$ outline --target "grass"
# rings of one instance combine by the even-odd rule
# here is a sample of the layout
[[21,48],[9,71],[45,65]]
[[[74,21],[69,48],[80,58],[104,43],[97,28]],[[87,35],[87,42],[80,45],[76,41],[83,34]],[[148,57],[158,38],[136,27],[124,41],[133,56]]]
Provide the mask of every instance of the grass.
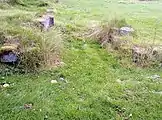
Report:
[[[162,70],[159,68],[145,68],[145,69],[136,67],[129,65],[126,60],[122,65],[118,57],[112,53],[100,47],[97,43],[79,38],[74,35],[80,32],[85,32],[87,24],[92,20],[101,21],[107,20],[113,17],[116,12],[116,16],[122,16],[136,29],[147,33],[146,34],[138,33],[138,38],[135,42],[142,42],[143,38],[147,39],[147,42],[152,42],[152,34],[156,19],[156,18],[161,19],[160,14],[161,8],[160,10],[161,1],[155,2],[151,4],[145,4],[141,3],[137,4],[120,4],[116,1],[108,2],[109,1],[88,0],[90,1],[82,0],[83,1],[75,0],[62,0],[61,4],[55,5],[57,12],[55,13],[56,21],[56,29],[64,32],[64,53],[62,53],[62,59],[65,63],[65,65],[59,68],[48,70],[33,74],[31,73],[23,75],[21,74],[7,75],[3,74],[1,77],[0,82],[6,82],[11,84],[8,88],[0,88],[0,96],[1,100],[0,105],[0,120],[43,120],[48,120],[94,120],[121,120],[126,119],[139,120],[137,119],[146,120],[162,120],[162,104],[161,99],[162,97],[160,93],[162,89],[161,79],[150,79],[149,77],[156,74],[162,76]],[[21,7],[17,6],[13,8],[13,12],[11,15],[8,11],[12,11],[7,9],[3,15],[1,13],[2,18],[0,23],[4,23],[0,28],[5,30],[12,26],[16,29],[20,27],[14,19],[8,19],[21,14],[28,17],[22,18],[27,20],[30,14],[31,18],[36,13],[45,8],[27,8],[23,11]],[[33,105],[32,109],[27,110],[22,107],[27,103],[32,103]],[[53,38],[53,34],[50,32],[44,35]],[[51,84],[51,80],[58,80],[57,84]],[[38,33],[40,32],[34,29],[34,32]],[[155,15],[155,19],[151,17]],[[161,39],[157,39],[158,43]],[[31,29],[31,27],[27,28],[24,29]],[[2,9],[0,12],[3,13]],[[65,80],[59,79],[64,78]]]
[[[85,26],[86,24],[92,20],[101,21],[108,21],[112,19],[113,18],[125,18],[126,20],[137,32],[138,37],[136,38],[135,38],[134,42],[137,42],[142,44],[145,43],[153,43],[154,34],[155,30],[154,30],[157,26],[157,34],[155,43],[160,44],[162,39],[160,34],[161,34],[162,29],[161,28],[162,24],[161,17],[159,14],[161,10],[161,6],[162,2],[161,1],[157,1],[147,2],[145,5],[143,2],[139,2],[134,4],[132,4],[128,2],[128,4],[120,4],[117,0],[109,1],[97,1],[91,0],[87,1],[83,0],[83,1],[76,0],[72,0],[68,1],[64,0],[61,2],[67,5],[66,11],[63,18],[65,17],[64,22],[68,23],[72,21],[77,24]],[[70,19],[72,16],[72,20]]]
[[[64,120],[80,119],[84,120],[91,119],[95,120],[96,119],[127,119],[132,113],[132,117],[129,119],[146,119],[149,117],[150,120],[154,119],[159,120],[162,118],[161,114],[161,95],[153,93],[153,91],[161,91],[161,86],[160,82],[146,78],[154,74],[158,74],[162,75],[160,70],[159,72],[152,70],[152,71],[140,69],[128,68],[122,68],[115,58],[104,50],[94,43],[87,43],[85,48],[82,47],[82,42],[74,42],[72,47],[67,51],[64,60],[66,66],[55,70],[48,71],[34,75],[29,74],[27,75],[16,75],[7,77],[2,81],[10,82],[11,86],[8,88],[3,88],[0,93],[1,101],[0,105],[1,109],[0,115],[2,120],[17,120],[22,119],[31,120],[31,119],[35,120],[42,119],[47,115],[49,120],[58,119],[66,119]],[[26,103],[30,103],[31,101],[34,105],[32,110],[25,110],[20,108]],[[58,84],[51,84],[50,81],[54,79],[54,80],[58,80]],[[61,81],[59,77],[63,77],[67,82]],[[118,81],[119,78],[121,82]]]

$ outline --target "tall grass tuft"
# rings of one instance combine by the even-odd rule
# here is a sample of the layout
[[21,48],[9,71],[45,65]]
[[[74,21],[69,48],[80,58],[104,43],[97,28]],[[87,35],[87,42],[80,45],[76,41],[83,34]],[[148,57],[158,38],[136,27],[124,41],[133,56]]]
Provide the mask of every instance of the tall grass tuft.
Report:
[[[12,27],[10,28],[1,30],[1,39],[6,38],[8,37],[6,36],[11,36],[10,39],[13,40],[14,40],[15,36],[18,39],[20,46],[19,50],[16,52],[19,57],[19,61],[16,67],[24,70],[27,72],[34,71],[36,71],[43,68],[49,69],[49,68],[57,66],[55,64],[56,59],[58,60],[61,53],[62,47],[63,49],[63,44],[60,33],[54,30],[44,33],[30,29],[25,29],[16,27]],[[2,41],[1,46],[3,46],[3,42]]]

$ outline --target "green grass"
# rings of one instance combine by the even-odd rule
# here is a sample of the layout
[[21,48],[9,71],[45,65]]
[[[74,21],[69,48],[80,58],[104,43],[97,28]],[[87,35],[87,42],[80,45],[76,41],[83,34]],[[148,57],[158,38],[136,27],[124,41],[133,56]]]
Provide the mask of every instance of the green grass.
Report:
[[[87,0],[89,1],[84,0],[80,1],[81,0],[63,0],[62,3],[66,4],[67,7],[63,9],[64,11],[63,10],[62,20],[64,17],[64,22],[67,23],[75,23],[80,25],[85,26],[92,20],[101,21],[108,21],[112,19],[113,18],[125,18],[128,23],[136,30],[138,37],[134,39],[134,42],[137,42],[143,44],[149,43],[153,43],[153,40],[155,32],[155,28],[157,28],[157,33],[155,43],[160,44],[161,44],[162,39],[161,35],[162,29],[162,22],[161,20],[162,18],[160,14],[162,11],[161,7],[162,3],[162,1],[161,0],[157,1],[147,2],[146,3],[140,2],[133,4],[125,4],[120,3],[116,0],[103,0],[99,1],[95,0]],[[129,3],[129,1],[130,0],[126,0],[124,1],[128,1],[127,3]]]
[[[157,19],[161,20],[161,1],[156,2],[152,2],[152,4],[145,4],[141,3],[137,4],[120,4],[116,1],[109,2],[104,0],[81,0],[62,0],[60,5],[54,5],[57,12],[55,13],[56,21],[56,29],[66,31],[63,37],[65,47],[62,55],[62,59],[65,64],[63,67],[58,68],[33,74],[32,73],[23,75],[15,74],[10,76],[2,74],[1,77],[0,82],[5,82],[10,83],[10,87],[6,88],[0,88],[0,120],[56,120],[122,120],[126,119],[139,120],[162,120],[162,96],[160,93],[162,90],[162,79],[156,80],[147,78],[156,74],[162,76],[162,69],[140,68],[128,64],[126,60],[122,65],[119,57],[108,51],[100,47],[97,43],[86,40],[81,40],[73,35],[84,32],[88,23],[93,20],[100,21],[105,21],[115,17],[121,17],[126,19],[135,29],[140,30],[136,42],[144,42],[145,38],[148,42],[152,42],[153,31]],[[37,13],[43,10],[45,8],[27,8],[24,11],[19,5],[11,9],[0,10],[0,16],[1,30],[7,30],[11,28],[11,32],[15,28],[22,28],[18,23],[16,19],[20,15],[19,23],[22,23],[24,19],[32,18]],[[27,103],[33,103],[32,109],[28,110],[23,109],[22,106]],[[39,30],[31,30],[31,26],[23,29],[26,30],[30,30],[39,34]],[[57,80],[58,84],[51,84],[50,80]],[[55,37],[50,33],[46,33],[45,35],[52,38]],[[21,29],[15,30],[20,34]],[[160,43],[161,35],[160,38],[156,40]],[[65,81],[59,79],[63,77]],[[161,22],[158,26],[160,29]],[[161,32],[159,28],[158,36],[160,32]]]
[[[93,120],[97,119],[101,120],[114,119],[124,119],[132,114],[132,117],[130,118],[135,120],[140,119],[160,120],[162,118],[161,113],[161,99],[162,95],[153,93],[153,91],[161,91],[162,89],[161,83],[147,78],[148,77],[154,74],[158,74],[162,75],[160,71],[150,71],[138,68],[139,69],[121,67],[115,58],[104,50],[94,43],[88,43],[83,46],[82,42],[74,42],[70,44],[74,46],[69,48],[64,57],[65,66],[56,70],[52,70],[34,75],[29,74],[27,75],[16,75],[8,77],[1,81],[11,82],[11,87],[1,89],[0,94],[1,101],[0,104],[1,108],[0,111],[0,115],[2,120],[18,120],[22,119],[29,120],[36,120],[43,119],[47,115],[49,120],[60,119],[68,120],[77,119],[85,120],[89,119]],[[34,105],[32,110],[25,110],[20,107],[27,103],[31,103],[35,104]],[[49,80],[54,80],[58,80],[58,84],[51,84]],[[67,82],[61,81],[59,77],[63,77]],[[120,79],[121,83],[117,80]]]

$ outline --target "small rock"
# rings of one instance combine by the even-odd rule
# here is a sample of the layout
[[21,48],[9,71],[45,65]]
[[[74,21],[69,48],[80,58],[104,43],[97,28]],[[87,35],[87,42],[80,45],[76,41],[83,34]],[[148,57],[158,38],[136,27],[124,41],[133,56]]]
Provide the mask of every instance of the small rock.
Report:
[[54,84],[58,83],[57,80],[51,80],[51,83]]
[[68,83],[68,81],[62,77],[59,79],[63,82]]
[[64,62],[60,62],[61,65],[65,65],[65,63]]
[[1,57],[1,62],[5,63],[9,63],[16,62],[18,59],[17,55],[14,53],[10,52],[7,54],[3,54]]
[[127,35],[135,31],[134,30],[134,29],[130,27],[121,27],[120,30],[120,34],[123,35]]
[[53,9],[54,8],[49,8],[45,11],[48,13],[52,14],[54,12]]
[[157,92],[155,91],[151,91],[155,94],[157,94],[162,95],[162,91]]
[[32,109],[33,104],[24,104],[24,109]]
[[132,117],[132,114],[130,114],[129,117]]
[[45,114],[44,120],[47,120],[48,118],[47,114],[46,116]]
[[58,66],[64,66],[66,64],[63,62],[58,61],[60,60],[57,61],[56,59],[55,64]]
[[9,83],[8,85],[7,83],[3,85],[4,88],[9,87]]
[[60,80],[64,81],[65,79],[61,77]]
[[161,77],[158,75],[153,75],[147,78],[154,79],[159,79]]
[[86,49],[88,45],[86,44],[84,44],[83,47],[83,49]]
[[116,82],[121,83],[123,82],[119,79],[117,79]]

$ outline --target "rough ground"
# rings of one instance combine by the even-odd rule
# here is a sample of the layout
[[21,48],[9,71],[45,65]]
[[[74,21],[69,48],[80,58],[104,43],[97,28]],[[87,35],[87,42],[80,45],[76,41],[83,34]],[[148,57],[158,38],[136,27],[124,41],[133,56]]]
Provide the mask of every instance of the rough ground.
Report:
[[[141,25],[140,29],[144,29],[147,33],[141,36],[141,38],[148,34],[147,28],[154,26],[154,19],[151,17],[154,16],[160,19],[160,6],[162,3],[145,4],[135,5],[137,4],[122,5],[117,2],[105,1],[98,2],[98,0],[81,0],[83,1],[75,0],[64,0],[61,2],[65,5],[58,5],[57,8],[56,18],[57,24],[57,30],[61,27],[66,27],[70,32],[69,36],[66,35],[64,42],[65,48],[62,58],[65,64],[64,66],[56,69],[35,74],[5,76],[1,76],[0,82],[5,82],[10,84],[10,86],[5,88],[0,86],[0,120],[50,120],[104,120],[161,120],[162,118],[162,78],[151,78],[151,76],[156,75],[162,76],[162,72],[161,68],[152,69],[148,68],[140,68],[132,66],[126,61],[121,62],[117,56],[102,48],[97,43],[87,40],[81,40],[72,36],[72,32],[81,31],[85,30],[84,25],[90,20],[100,20],[102,16],[106,16],[108,13],[104,11],[121,11],[117,14],[124,15],[129,18],[126,13],[132,13],[132,16],[127,20],[137,28]],[[20,12],[25,15],[25,13],[35,14],[35,12],[40,10],[37,9],[25,11],[18,7],[14,7],[14,11],[10,10],[0,10],[0,16],[13,16]],[[29,107],[24,109],[24,104],[33,104]],[[51,83],[51,80],[57,80],[57,83]],[[146,37],[151,39],[151,35]],[[110,8],[115,6],[119,6],[111,9]],[[104,17],[101,19],[105,19],[108,17]],[[4,20],[0,22],[3,24]]]

